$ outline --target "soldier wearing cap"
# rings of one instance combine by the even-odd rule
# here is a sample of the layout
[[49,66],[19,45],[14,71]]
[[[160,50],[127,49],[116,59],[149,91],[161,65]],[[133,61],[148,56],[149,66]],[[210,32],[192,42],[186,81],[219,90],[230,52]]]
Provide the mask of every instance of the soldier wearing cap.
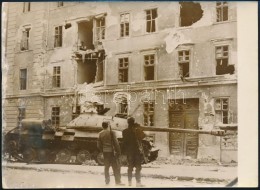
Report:
[[141,184],[141,173],[142,165],[141,167],[142,160],[142,156],[138,142],[139,141],[140,143],[145,136],[144,132],[138,128],[139,124],[135,123],[135,119],[133,117],[129,117],[127,120],[128,124],[128,128],[123,130],[122,134],[123,138],[123,144],[122,151],[127,155],[128,165],[128,183],[130,187],[132,184],[132,176],[133,168],[135,168],[135,172],[136,184],[137,187],[141,187],[145,186]]
[[[103,130],[99,133],[99,136],[97,144],[98,149],[103,153],[104,159],[104,165],[105,182],[107,186],[110,182],[110,180],[109,169],[111,165],[112,167],[115,179],[115,184],[121,186],[125,184],[121,183],[120,165],[118,161],[118,157],[120,156],[121,152],[120,147],[118,141],[116,137],[115,131],[111,130],[111,128],[109,128],[110,123],[108,122],[103,122],[102,125]],[[114,153],[115,151],[116,155]]]

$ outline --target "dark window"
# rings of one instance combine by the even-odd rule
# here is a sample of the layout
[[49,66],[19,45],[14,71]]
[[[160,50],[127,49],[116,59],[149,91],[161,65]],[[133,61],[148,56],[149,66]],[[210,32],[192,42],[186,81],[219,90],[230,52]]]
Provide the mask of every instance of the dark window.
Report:
[[23,32],[22,30],[22,34],[21,47],[22,52],[24,50],[28,50],[29,48],[29,42],[30,28],[25,28]]
[[72,120],[76,118],[80,115],[81,107],[79,106],[75,106],[77,107],[73,106],[72,109]]
[[227,21],[228,19],[228,3],[226,2],[216,2],[216,10],[217,18],[217,22]]
[[119,61],[119,82],[128,82],[128,71],[129,59],[127,58],[120,58]]
[[144,58],[144,77],[145,81],[152,80],[154,80],[154,71],[155,59],[155,55],[153,54],[151,55],[145,55]]
[[53,70],[53,82],[52,80],[53,84],[53,87],[60,87],[60,79],[61,77],[60,66],[56,66],[58,67],[54,67]]
[[18,122],[20,123],[23,118],[24,120],[25,116],[25,108],[20,107],[19,109],[18,107]]
[[51,118],[52,122],[52,125],[55,126],[59,126],[60,124],[60,107],[52,107],[52,112],[51,116],[52,120]]
[[62,45],[62,26],[57,26],[59,27],[55,27],[55,36],[54,47],[61,47]]
[[62,2],[57,2],[57,6],[60,7],[61,7],[65,4]]
[[30,2],[24,2],[23,5],[23,12],[25,13],[26,12],[30,12],[30,4],[31,6]]
[[105,39],[105,17],[101,17],[101,18],[96,19],[96,41],[101,41],[99,40]]
[[147,126],[154,126],[154,101],[147,101],[149,102],[144,102],[143,107],[144,105],[144,114],[143,112],[144,120],[144,125]]
[[216,120],[218,122],[220,122],[224,124],[228,124],[229,122],[229,99],[227,98],[216,98],[215,100],[215,104]]
[[27,86],[27,69],[20,69],[20,90],[26,90]]
[[153,9],[149,10],[146,10],[146,32],[151,33],[156,31],[156,23],[157,13],[157,9]]
[[120,17],[120,36],[123,37],[129,36],[129,30],[130,14],[128,13],[124,13],[126,14],[121,14]]
[[216,65],[216,75],[230,74],[234,74],[234,67],[233,65],[229,65],[229,46],[227,45],[223,46],[220,46],[216,47],[215,51]]
[[179,72],[180,76],[185,77],[189,77],[189,72],[190,56],[190,51],[188,50],[181,50],[183,51],[178,51],[178,56]]

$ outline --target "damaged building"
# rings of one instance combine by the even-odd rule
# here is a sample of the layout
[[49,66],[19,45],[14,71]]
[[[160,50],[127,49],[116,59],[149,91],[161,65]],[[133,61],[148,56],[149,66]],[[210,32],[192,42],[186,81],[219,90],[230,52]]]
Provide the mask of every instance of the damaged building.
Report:
[[[106,114],[121,117],[126,117],[131,114],[135,117],[137,122],[148,127],[161,127],[208,130],[219,129],[220,125],[237,124],[237,31],[236,2],[222,2],[123,2],[20,2],[8,3],[6,18],[6,32],[5,61],[2,67],[3,71],[3,128],[7,131],[17,126],[22,118],[38,118],[51,119],[54,126],[64,126],[83,111],[79,99],[78,87],[87,88],[89,84],[103,103],[97,109],[111,108]],[[154,140],[155,145],[160,149],[160,156],[170,156],[177,159],[182,158],[210,158],[225,162],[237,162],[237,144],[236,135],[226,138],[200,134],[192,134],[149,132],[150,137]]]

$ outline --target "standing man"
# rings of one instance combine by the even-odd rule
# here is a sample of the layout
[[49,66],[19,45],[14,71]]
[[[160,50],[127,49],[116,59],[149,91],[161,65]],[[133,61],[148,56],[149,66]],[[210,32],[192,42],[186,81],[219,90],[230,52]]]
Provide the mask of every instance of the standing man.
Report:
[[102,125],[103,130],[99,133],[99,136],[97,144],[98,149],[103,153],[104,159],[104,165],[105,182],[107,186],[110,182],[110,178],[109,171],[110,166],[112,166],[113,171],[116,185],[125,185],[121,183],[121,177],[120,170],[119,157],[121,153],[120,148],[115,132],[111,130],[110,123],[108,122],[103,122]]
[[133,169],[135,166],[135,170],[136,186],[139,187],[143,187],[145,186],[141,184],[141,171],[142,167],[141,164],[143,159],[142,158],[142,154],[140,144],[145,136],[144,132],[138,128],[139,124],[135,123],[135,119],[133,117],[129,117],[127,120],[128,124],[128,128],[124,130],[123,130],[122,134],[123,138],[123,150],[125,154],[126,152],[128,163],[128,185],[131,186],[132,184],[132,175]]

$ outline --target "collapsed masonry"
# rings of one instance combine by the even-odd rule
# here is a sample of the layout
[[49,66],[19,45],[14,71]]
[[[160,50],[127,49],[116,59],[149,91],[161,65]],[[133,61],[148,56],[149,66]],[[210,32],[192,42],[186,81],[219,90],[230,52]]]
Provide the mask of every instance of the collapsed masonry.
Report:
[[105,16],[97,18],[91,18],[88,20],[78,22],[78,38],[77,49],[74,53],[75,59],[77,62],[77,80],[78,84],[88,83],[87,84],[100,82],[103,81],[103,72],[105,56],[105,52],[101,40],[105,39]]
[[200,3],[188,2],[180,2],[180,26],[190,26],[201,19],[203,15],[203,11],[201,7]]

